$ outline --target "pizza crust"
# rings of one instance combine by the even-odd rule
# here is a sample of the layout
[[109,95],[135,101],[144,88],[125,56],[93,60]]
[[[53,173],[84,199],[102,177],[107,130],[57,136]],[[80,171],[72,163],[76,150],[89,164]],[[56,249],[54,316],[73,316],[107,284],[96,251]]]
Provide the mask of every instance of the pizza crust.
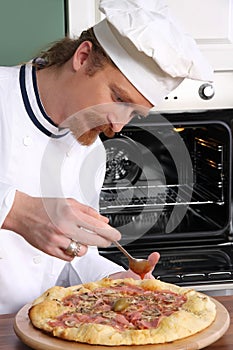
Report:
[[[216,310],[214,302],[207,296],[190,289],[184,288],[156,280],[136,280],[130,279],[118,280],[104,279],[100,281],[66,288],[60,287],[55,287],[51,288],[38,298],[34,302],[29,311],[29,318],[34,326],[49,333],[54,336],[62,339],[91,344],[102,345],[132,345],[161,344],[188,337],[207,328],[214,320],[216,315]],[[61,301],[65,297],[75,293],[80,294],[84,292],[88,292],[93,291],[97,288],[111,288],[115,286],[128,284],[141,287],[146,290],[157,291],[168,291],[185,296],[187,300],[178,311],[173,312],[171,315],[163,317],[156,328],[142,329],[128,329],[120,330],[111,326],[96,323],[82,323],[75,327],[49,326],[48,321],[53,320],[68,311],[75,312],[75,306],[64,306]]]

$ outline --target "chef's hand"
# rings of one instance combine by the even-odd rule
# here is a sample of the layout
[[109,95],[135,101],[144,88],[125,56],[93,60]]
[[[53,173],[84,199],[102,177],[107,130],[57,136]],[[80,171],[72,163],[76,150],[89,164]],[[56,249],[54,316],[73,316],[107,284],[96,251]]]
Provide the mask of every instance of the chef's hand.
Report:
[[[147,273],[144,277],[144,279],[154,279],[154,277],[152,274],[153,271],[160,258],[160,254],[157,252],[153,252],[148,256],[148,260],[150,263],[152,267],[151,271]],[[137,279],[141,279],[141,277],[129,269],[129,270],[116,273],[113,274],[109,276],[109,278],[114,279],[130,278]]]
[[81,245],[81,249],[78,256],[82,256],[86,253],[88,245],[103,247],[109,246],[112,241],[121,239],[120,232],[108,225],[108,219],[102,216],[92,208],[82,204],[73,199],[53,198],[43,198],[31,197],[21,192],[16,191],[15,199],[12,208],[5,220],[2,228],[14,231],[23,237],[29,243],[40,250],[48,254],[70,262],[74,258],[70,256],[65,251],[71,242],[71,239],[78,241]]

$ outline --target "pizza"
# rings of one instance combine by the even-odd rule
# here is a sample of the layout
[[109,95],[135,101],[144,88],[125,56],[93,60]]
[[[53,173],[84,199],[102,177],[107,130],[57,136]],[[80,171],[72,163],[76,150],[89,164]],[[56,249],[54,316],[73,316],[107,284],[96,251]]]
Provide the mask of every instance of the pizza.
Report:
[[99,281],[65,288],[57,286],[51,288],[34,301],[29,310],[29,317],[33,326],[55,337],[71,341],[100,345],[108,345],[112,346],[127,345],[161,344],[188,337],[207,328],[215,320],[216,312],[215,303],[207,296],[192,289],[180,287],[175,285],[152,279],[136,280],[130,278],[113,280],[106,278]]

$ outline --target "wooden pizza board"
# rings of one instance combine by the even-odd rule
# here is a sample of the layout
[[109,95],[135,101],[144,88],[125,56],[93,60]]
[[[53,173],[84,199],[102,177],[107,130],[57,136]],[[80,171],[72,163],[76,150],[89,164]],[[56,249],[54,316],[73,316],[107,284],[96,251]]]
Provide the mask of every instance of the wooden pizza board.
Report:
[[16,315],[14,323],[14,330],[16,334],[22,341],[24,343],[30,347],[37,350],[105,350],[139,350],[140,348],[144,350],[192,350],[201,349],[217,341],[228,329],[230,322],[230,318],[228,312],[223,305],[216,300],[211,298],[214,303],[215,303],[217,312],[215,321],[206,329],[192,336],[179,340],[170,343],[150,345],[112,346],[92,345],[82,343],[72,342],[54,338],[33,327],[28,316],[28,311],[31,305],[29,304],[25,305]]

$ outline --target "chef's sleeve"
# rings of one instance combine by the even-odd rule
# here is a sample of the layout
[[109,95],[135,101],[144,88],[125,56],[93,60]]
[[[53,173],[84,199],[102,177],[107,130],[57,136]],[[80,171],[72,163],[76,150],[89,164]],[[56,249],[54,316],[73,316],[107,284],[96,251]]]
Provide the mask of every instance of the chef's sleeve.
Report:
[[123,267],[107,259],[100,255],[96,247],[89,247],[87,252],[84,256],[75,258],[71,263],[67,263],[61,273],[57,280],[56,285],[58,285],[66,287],[83,283],[89,283],[87,282],[97,281],[110,275],[119,272],[126,271]]
[[2,227],[6,217],[11,209],[14,201],[16,190],[13,186],[3,182],[0,182],[0,227]]

